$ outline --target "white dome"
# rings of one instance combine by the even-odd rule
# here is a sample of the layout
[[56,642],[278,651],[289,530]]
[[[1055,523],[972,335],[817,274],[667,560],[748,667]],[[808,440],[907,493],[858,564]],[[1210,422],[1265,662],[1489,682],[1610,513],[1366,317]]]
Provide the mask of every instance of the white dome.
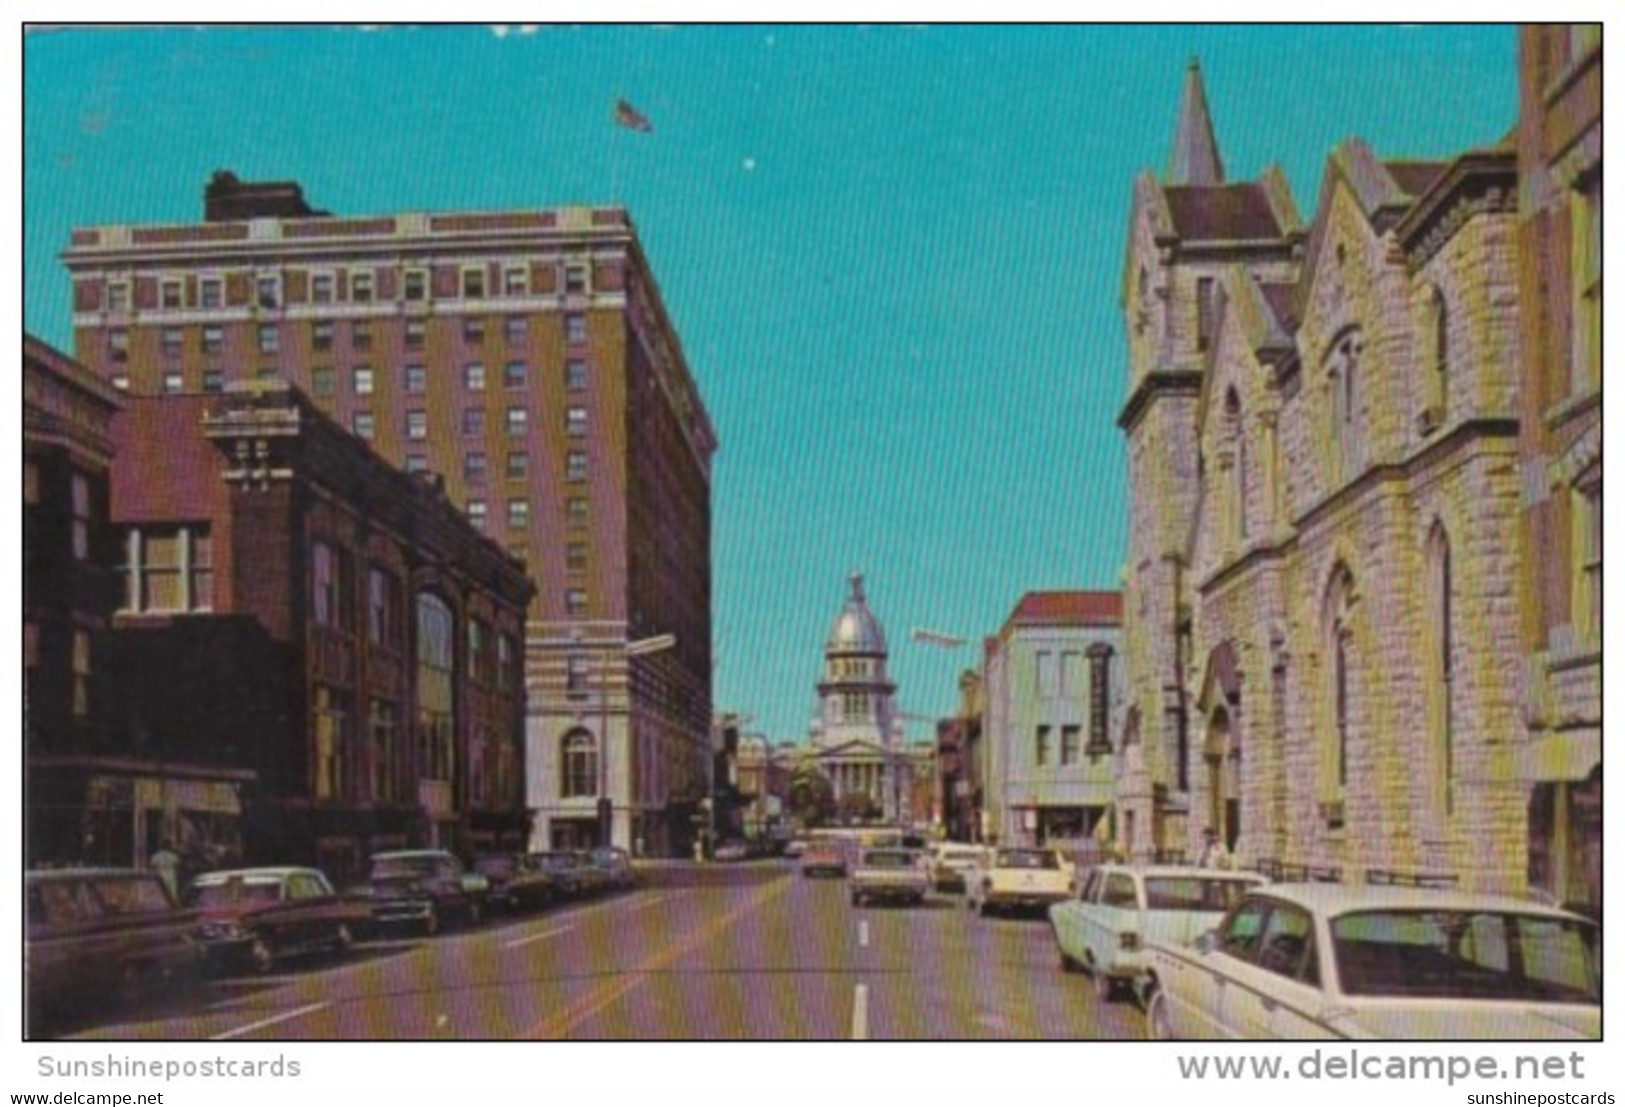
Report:
[[826,644],[826,654],[853,653],[886,655],[887,651],[886,641],[880,625],[867,605],[862,586],[862,575],[854,573],[850,579],[851,591],[829,634]]

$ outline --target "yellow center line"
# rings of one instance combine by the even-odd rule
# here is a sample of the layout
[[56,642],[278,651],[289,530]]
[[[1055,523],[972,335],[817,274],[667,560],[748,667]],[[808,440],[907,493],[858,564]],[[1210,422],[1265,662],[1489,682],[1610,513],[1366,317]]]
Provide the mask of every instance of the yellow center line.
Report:
[[648,973],[662,969],[705,943],[746,915],[756,911],[788,890],[791,881],[786,877],[780,877],[722,915],[712,920],[697,930],[674,938],[634,967],[595,988],[557,1012],[540,1021],[524,1036],[531,1039],[563,1039],[582,1023],[644,982]]

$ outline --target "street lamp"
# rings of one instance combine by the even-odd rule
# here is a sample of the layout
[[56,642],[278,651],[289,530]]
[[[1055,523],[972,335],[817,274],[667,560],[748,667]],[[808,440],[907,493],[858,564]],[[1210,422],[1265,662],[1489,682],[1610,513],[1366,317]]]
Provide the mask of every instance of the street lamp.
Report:
[[[599,796],[597,804],[598,837],[600,846],[609,846],[612,842],[613,812],[614,807],[609,785],[609,708],[608,669],[611,656],[617,653],[625,659],[671,650],[676,644],[676,636],[667,633],[600,649],[600,748],[598,757],[599,777]],[[626,746],[628,753],[628,767],[629,805],[632,799],[630,793],[631,771],[631,747],[629,734]],[[631,714],[628,710],[628,728],[631,724]]]
[[[910,636],[914,642],[946,650],[957,650],[969,644],[966,638],[928,629],[914,628]],[[942,778],[940,760],[941,752],[938,748],[936,780],[933,787],[934,800],[940,804],[945,816],[950,807],[956,807],[947,796],[937,794],[941,787]],[[979,827],[975,829],[984,833],[977,833],[966,826],[965,831],[968,835],[975,833],[977,837],[985,837],[985,828]],[[962,771],[969,766],[968,761],[964,761]]]

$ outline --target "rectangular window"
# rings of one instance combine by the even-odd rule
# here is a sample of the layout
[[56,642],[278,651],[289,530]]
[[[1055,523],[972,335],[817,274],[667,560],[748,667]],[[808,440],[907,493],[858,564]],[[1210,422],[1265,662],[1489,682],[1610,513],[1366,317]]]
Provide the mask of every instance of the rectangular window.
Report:
[[280,336],[278,327],[274,324],[261,324],[258,328],[257,332],[259,352],[263,354],[277,353],[280,349]]
[[462,269],[461,278],[462,298],[467,299],[482,299],[486,294],[485,284],[486,272],[485,266],[467,266]]
[[375,427],[373,413],[366,411],[354,413],[352,420],[352,427],[354,434],[358,437],[369,441],[373,439]]
[[280,379],[279,371],[274,367],[262,367],[256,371],[255,376],[257,380],[266,382],[273,381]]
[[511,265],[504,268],[503,275],[503,283],[504,295],[512,297],[523,296],[528,292],[528,275],[526,267],[522,265]]
[[415,319],[406,320],[404,334],[404,344],[407,349],[421,349],[425,345],[426,327],[424,321]]
[[403,368],[403,391],[407,394],[416,395],[423,394],[426,389],[426,375],[425,366],[418,364],[409,364]]
[[584,359],[572,358],[565,362],[565,385],[568,390],[577,390],[584,389],[587,384],[587,364]]
[[566,591],[566,607],[567,617],[578,618],[586,615],[588,606],[588,597],[585,589],[573,588]]
[[466,480],[474,482],[483,481],[487,473],[487,454],[477,451],[472,451],[464,455],[464,475]]
[[1574,502],[1578,513],[1576,551],[1578,574],[1575,614],[1576,639],[1582,647],[1600,647],[1602,634],[1602,513],[1601,488],[1599,484],[1580,489]]
[[485,372],[483,364],[477,363],[470,363],[464,366],[464,384],[466,389],[470,391],[482,391],[485,387]]
[[406,436],[407,440],[421,441],[427,437],[427,423],[426,412],[422,410],[408,410],[406,414]]
[[419,453],[407,453],[404,460],[404,470],[408,473],[423,473],[428,471],[426,455]]
[[476,406],[463,409],[463,433],[467,436],[478,436],[484,433],[484,408]]
[[589,690],[590,680],[590,663],[586,657],[573,655],[567,658],[566,683],[566,691],[573,693],[584,693]]
[[509,529],[522,530],[528,528],[530,516],[528,499],[510,499],[507,504],[508,524]]
[[588,501],[586,497],[578,496],[567,497],[566,504],[566,513],[568,521],[573,525],[583,525],[588,521],[589,515]]
[[216,393],[223,391],[224,380],[222,371],[217,369],[204,370],[202,378],[202,387],[205,392]]
[[203,277],[199,281],[200,306],[205,309],[220,309],[224,303],[224,287],[223,280],[218,277]]
[[1572,243],[1573,301],[1573,350],[1572,391],[1578,395],[1600,387],[1602,363],[1602,269],[1603,255],[1600,181],[1593,181],[1588,187],[1570,194]]
[[373,393],[373,373],[370,367],[361,366],[352,370],[352,381],[353,391],[358,395],[367,395]]
[[505,340],[511,344],[523,341],[527,337],[528,326],[526,317],[521,315],[509,315],[504,318],[504,332]]
[[131,293],[129,281],[110,281],[107,286],[108,304],[108,312],[123,313],[130,311]]
[[335,301],[335,275],[330,272],[318,272],[311,275],[311,303],[316,304],[329,304]]
[[566,412],[566,430],[568,435],[574,437],[585,436],[587,427],[587,415],[586,408],[582,406],[570,406]]
[[110,383],[117,389],[121,391],[128,391],[129,387],[129,379],[128,374],[114,374],[110,379]]
[[205,354],[216,354],[221,352],[223,348],[223,328],[217,325],[208,325],[203,328],[202,335],[202,349]]
[[476,530],[484,531],[486,526],[487,510],[485,500],[474,499],[469,501],[467,505],[467,516],[470,522]]
[[483,344],[485,337],[485,321],[483,317],[477,316],[466,316],[463,320],[463,335],[465,343],[473,345]]
[[76,721],[88,718],[92,669],[91,636],[87,631],[77,628],[73,631],[72,644],[73,684],[71,712]]
[[91,488],[89,479],[84,475],[75,471],[71,477],[70,493],[72,514],[71,541],[73,556],[76,561],[88,561],[90,556],[91,506]]
[[570,481],[583,481],[587,479],[587,456],[585,452],[572,450],[567,455],[566,479]]
[[184,341],[184,333],[180,327],[164,327],[161,333],[161,344],[163,353],[166,357],[173,358],[180,356],[183,351]]
[[1036,681],[1036,691],[1039,696],[1053,698],[1057,692],[1057,684],[1056,655],[1051,651],[1039,650],[1036,655],[1035,677]]
[[107,334],[107,345],[108,355],[111,361],[121,363],[128,360],[129,340],[128,332],[121,328],[109,330]]
[[1047,725],[1039,725],[1036,729],[1035,766],[1048,766],[1050,756],[1051,727]]
[[370,303],[374,300],[375,276],[371,270],[352,271],[349,276],[350,286],[350,300],[355,303]]
[[516,390],[525,388],[527,378],[526,365],[522,362],[511,361],[505,364],[503,372],[503,381],[505,389]]
[[282,301],[281,277],[277,275],[261,275],[256,280],[256,303],[261,308],[273,309],[281,307]]
[[371,350],[372,345],[372,331],[370,322],[365,320],[357,320],[351,323],[351,340],[352,348],[359,351]]
[[374,645],[398,648],[402,641],[401,581],[393,574],[377,566],[371,566],[368,575],[368,638]]
[[584,261],[570,261],[565,264],[565,292],[572,295],[585,294],[588,290],[590,272],[588,263]]
[[311,616],[316,625],[337,629],[349,629],[351,625],[350,614],[351,599],[350,572],[347,556],[336,546],[318,539],[311,544],[312,584],[312,601]]
[[1061,749],[1060,753],[1062,765],[1073,765],[1079,761],[1080,753],[1081,729],[1078,725],[1062,725],[1061,730]]
[[311,346],[314,351],[328,351],[332,349],[334,338],[334,325],[331,321],[321,320],[312,322],[311,331]]
[[1197,329],[1196,342],[1198,351],[1207,351],[1215,332],[1217,309],[1216,281],[1209,277],[1200,277],[1196,283]]
[[511,437],[523,437],[527,430],[527,412],[525,408],[519,407],[509,407],[506,412],[505,426],[507,435]]
[[345,765],[348,744],[348,725],[347,696],[327,686],[318,684],[314,689],[312,700],[313,764],[312,790],[316,798],[326,800],[340,798],[345,792]]
[[421,302],[427,300],[429,284],[427,270],[420,268],[410,268],[405,270],[403,278],[403,299],[409,302]]
[[375,801],[391,802],[397,798],[397,786],[399,757],[398,742],[397,710],[395,704],[374,698],[371,702],[370,723],[372,748],[372,767],[373,773],[372,796]]
[[529,467],[529,455],[524,451],[511,451],[506,455],[505,472],[507,479],[512,480],[524,479],[528,475]]
[[162,389],[165,394],[178,394],[184,390],[184,378],[181,371],[168,371],[163,374],[162,383]]
[[165,279],[160,282],[160,306],[165,310],[179,310],[184,307],[183,294],[183,282],[178,279]]
[[565,338],[566,342],[573,345],[584,343],[586,339],[586,321],[584,315],[577,313],[569,313],[564,316]]
[[333,394],[334,388],[334,371],[330,368],[319,367],[312,370],[311,380],[313,393],[318,396],[329,396]]
[[566,551],[566,567],[568,572],[585,572],[588,567],[588,545],[583,542],[572,542],[567,544]]

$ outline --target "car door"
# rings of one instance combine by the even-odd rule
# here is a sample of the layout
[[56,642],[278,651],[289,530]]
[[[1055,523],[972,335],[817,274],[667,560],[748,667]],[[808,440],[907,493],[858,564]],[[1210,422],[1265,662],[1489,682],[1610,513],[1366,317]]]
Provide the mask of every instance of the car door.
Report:
[[1182,980],[1183,987],[1179,995],[1169,997],[1181,1035],[1202,1038],[1240,1038],[1245,1036],[1231,1023],[1229,1007],[1232,984],[1238,970],[1250,963],[1268,913],[1269,903],[1261,898],[1243,899],[1223,921],[1213,937],[1201,939],[1188,962],[1193,967]]
[[1089,945],[1096,965],[1109,972],[1116,961],[1120,943],[1120,935],[1127,930],[1137,930],[1139,899],[1139,891],[1134,875],[1126,871],[1109,871],[1102,884],[1098,906],[1090,913],[1089,928]]
[[1232,1036],[1248,1040],[1323,1038],[1330,1032],[1317,1020],[1326,1003],[1321,987],[1320,963],[1312,914],[1299,905],[1275,901],[1245,959],[1238,958],[1224,996],[1223,1019]]
[[1094,869],[1086,877],[1083,888],[1076,899],[1059,904],[1051,912],[1058,946],[1066,956],[1081,961],[1086,942],[1088,923],[1088,917],[1092,912],[1095,895],[1100,882],[1100,872]]

